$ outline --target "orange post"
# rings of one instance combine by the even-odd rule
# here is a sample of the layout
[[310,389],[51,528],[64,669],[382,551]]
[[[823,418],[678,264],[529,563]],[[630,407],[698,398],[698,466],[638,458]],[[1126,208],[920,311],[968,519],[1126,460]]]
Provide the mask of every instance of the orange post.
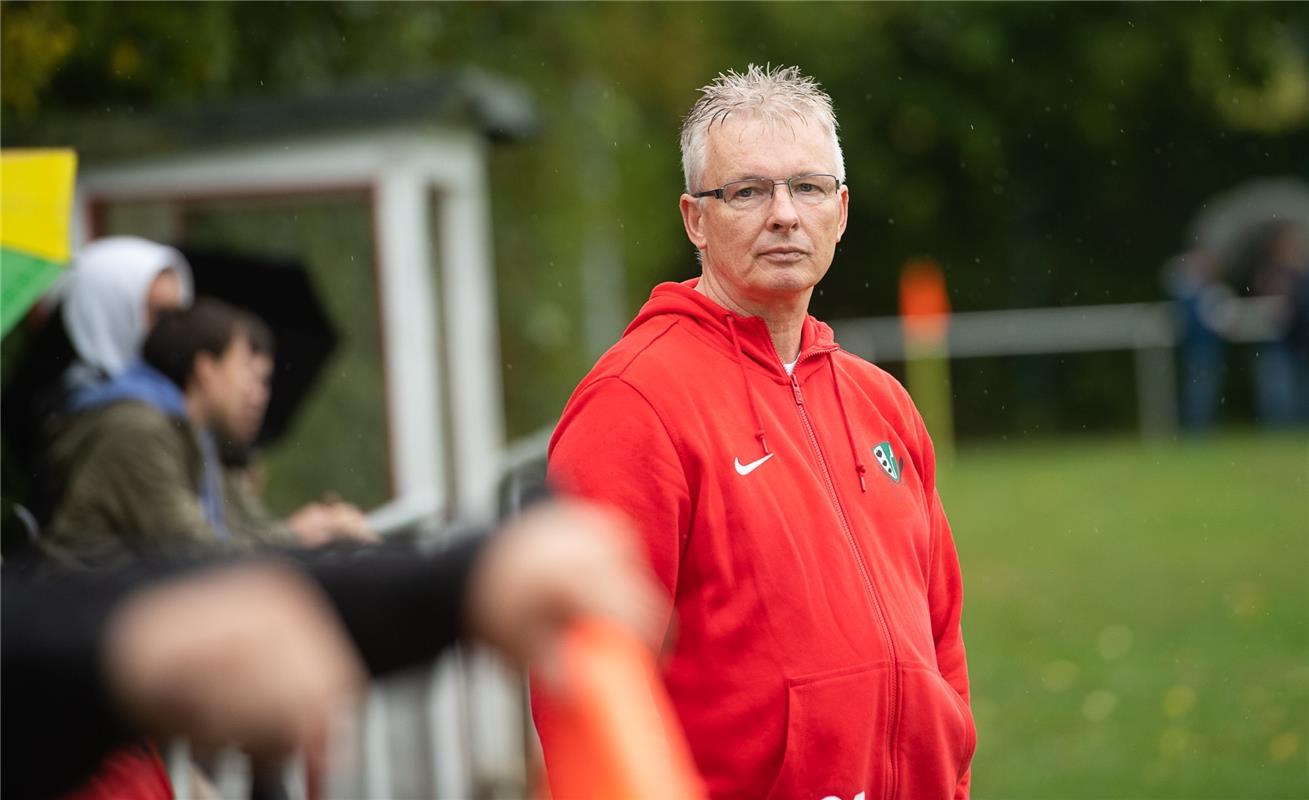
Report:
[[935,446],[938,465],[950,465],[953,455],[953,421],[948,340],[950,306],[943,273],[938,264],[931,259],[923,258],[907,262],[902,271],[900,283],[900,306],[905,345],[907,382],[909,390],[924,419]]
[[567,634],[562,654],[566,688],[551,698],[557,707],[548,784],[556,800],[608,800],[674,798],[696,800],[707,796],[691,759],[690,752],[648,648],[626,632],[610,624],[595,621],[578,624]]

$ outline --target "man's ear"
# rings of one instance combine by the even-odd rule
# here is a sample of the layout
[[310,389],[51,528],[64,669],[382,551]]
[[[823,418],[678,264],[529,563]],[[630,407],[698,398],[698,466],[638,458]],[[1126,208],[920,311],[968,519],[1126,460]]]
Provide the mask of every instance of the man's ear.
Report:
[[217,369],[217,360],[212,354],[202,351],[197,353],[193,362],[188,384],[203,387],[209,385],[211,381],[211,377]]
[[703,251],[706,244],[706,238],[704,230],[704,210],[702,204],[696,199],[685,193],[680,196],[679,206],[688,238],[696,249]]
[[840,188],[839,192],[840,208],[840,215],[837,240],[839,242],[845,231],[848,223],[848,212],[849,192],[848,185],[843,184]]

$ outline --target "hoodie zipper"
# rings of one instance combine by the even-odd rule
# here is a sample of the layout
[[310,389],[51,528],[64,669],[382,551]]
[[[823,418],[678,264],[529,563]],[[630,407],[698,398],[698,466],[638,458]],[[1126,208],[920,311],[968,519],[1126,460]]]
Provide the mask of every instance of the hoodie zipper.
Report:
[[789,377],[795,404],[813,451],[818,461],[829,496],[836,510],[846,539],[872,603],[890,655],[891,713],[888,722],[888,758],[890,766],[890,777],[886,789],[885,798],[894,798],[897,789],[896,742],[900,707],[898,673],[898,661],[893,640],[886,619],[883,603],[872,581],[870,572],[859,550],[848,518],[836,490],[829,466],[824,457],[807,410],[802,390],[795,372],[806,358],[802,355],[796,362]]

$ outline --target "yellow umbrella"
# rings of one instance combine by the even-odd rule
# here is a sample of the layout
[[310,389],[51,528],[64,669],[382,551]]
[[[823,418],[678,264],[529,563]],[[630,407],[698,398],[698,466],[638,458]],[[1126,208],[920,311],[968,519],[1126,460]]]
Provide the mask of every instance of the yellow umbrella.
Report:
[[7,334],[55,281],[69,260],[69,233],[76,167],[76,153],[68,149],[18,150],[0,151],[0,336]]

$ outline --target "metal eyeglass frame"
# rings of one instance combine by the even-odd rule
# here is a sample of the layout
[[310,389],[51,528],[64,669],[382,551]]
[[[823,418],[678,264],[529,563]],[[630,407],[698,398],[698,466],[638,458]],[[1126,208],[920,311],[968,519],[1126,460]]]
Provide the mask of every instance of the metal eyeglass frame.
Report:
[[838,193],[843,183],[837,176],[827,173],[809,173],[785,179],[751,178],[728,182],[720,187],[691,194],[693,198],[698,199],[712,196],[726,203],[728,202],[726,192],[727,188],[736,184],[766,181],[770,182],[770,190],[769,199],[774,198],[776,186],[780,184],[787,185],[789,195],[794,201],[795,197],[792,182],[801,181],[806,178],[825,177],[832,178],[835,183],[832,195]]

